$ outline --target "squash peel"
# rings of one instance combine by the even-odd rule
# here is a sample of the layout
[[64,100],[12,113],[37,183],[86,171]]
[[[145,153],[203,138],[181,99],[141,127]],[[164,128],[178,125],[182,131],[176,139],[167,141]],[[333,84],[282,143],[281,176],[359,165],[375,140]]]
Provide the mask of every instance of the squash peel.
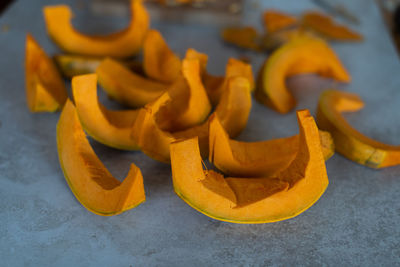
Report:
[[62,108],[67,98],[67,92],[63,81],[56,67],[50,58],[46,54],[45,52],[29,33],[26,37],[26,42],[25,69],[26,95],[28,108],[32,112],[54,112]]
[[111,175],[96,155],[89,143],[82,128],[74,105],[68,100],[67,100],[57,125],[57,144],[60,163],[66,180],[75,196],[82,205],[90,211],[98,215],[109,216],[118,214],[135,207],[145,201],[145,197],[142,174],[139,168],[132,163],[128,174],[122,183]]
[[[289,137],[257,142],[243,142],[230,139],[220,122],[217,116],[210,120],[209,128],[209,161],[225,174],[237,177],[249,176],[252,177],[268,177],[273,176],[288,167],[295,157],[299,146],[299,135]],[[326,160],[332,156],[334,152],[333,140],[329,133],[320,131],[321,149]]]
[[119,32],[103,36],[90,36],[82,33],[73,28],[71,21],[73,14],[67,5],[50,6],[46,6],[43,10],[47,31],[50,37],[54,40],[57,45],[65,51],[74,54],[93,56],[110,56],[119,58],[132,56],[140,51],[145,35],[148,31],[150,18],[141,0],[131,0],[131,7],[132,17],[129,26],[125,29]]
[[286,78],[294,75],[308,73],[316,73],[324,77],[329,77],[341,82],[349,82],[351,78],[332,49],[328,45],[326,42],[321,39],[308,37],[301,37],[293,40],[280,47],[266,61],[259,74],[258,85],[255,92],[255,98],[262,103],[281,113],[287,113],[295,107],[296,103],[295,99],[286,87],[285,82]]
[[180,73],[181,69],[181,61],[179,57],[170,49],[165,41],[162,36],[161,33],[155,30],[149,30],[145,38],[143,46],[143,64],[144,70],[147,76],[155,80],[166,83],[171,83],[175,81],[178,77]]
[[167,90],[169,86],[143,77],[131,71],[120,63],[110,58],[107,58],[100,63],[96,70],[99,83],[108,95],[122,104],[134,108],[141,107],[155,100]]
[[198,211],[214,219],[237,223],[268,223],[288,219],[296,216],[312,206],[323,194],[328,184],[328,179],[319,139],[318,129],[308,111],[304,110],[297,113],[300,127],[300,140],[298,150],[295,157],[288,167],[274,177],[256,178],[225,178],[220,174],[211,170],[203,170],[202,161],[200,155],[197,138],[174,142],[171,146],[171,164],[174,190],[185,202]]
[[78,116],[83,127],[90,136],[99,142],[114,148],[126,150],[137,150],[138,146],[130,137],[131,128],[134,123],[138,113],[138,110],[131,110],[115,111],[106,109],[98,100],[97,95],[97,74],[86,74],[88,75],[77,76],[72,79],[72,89]]
[[321,94],[317,111],[317,122],[320,128],[330,132],[335,142],[336,151],[351,160],[363,165],[376,169],[398,165],[400,164],[400,146],[389,145],[384,143],[379,142],[368,137],[359,132],[355,129],[345,120],[341,114],[343,112],[353,112],[363,108],[363,102],[358,95],[336,90],[327,90]]

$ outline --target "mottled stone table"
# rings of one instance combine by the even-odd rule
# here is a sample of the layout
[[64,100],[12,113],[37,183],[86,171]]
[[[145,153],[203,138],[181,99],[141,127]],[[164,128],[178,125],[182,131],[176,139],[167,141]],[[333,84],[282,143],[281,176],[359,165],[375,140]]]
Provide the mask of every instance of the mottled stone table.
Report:
[[[182,201],[173,191],[169,166],[153,161],[139,152],[120,152],[92,142],[96,152],[115,176],[121,178],[127,173],[130,162],[135,162],[143,171],[147,202],[134,209],[115,217],[100,217],[89,212],[78,203],[65,182],[57,157],[55,129],[59,114],[30,114],[25,104],[23,60],[25,35],[29,30],[50,55],[58,50],[46,36],[41,9],[43,5],[62,1],[38,1],[18,0],[8,8],[0,18],[0,49],[1,53],[0,76],[0,266],[216,266],[220,265],[235,266],[297,265],[314,266],[326,265],[333,266],[389,266],[400,265],[400,166],[377,171],[356,164],[336,154],[327,163],[330,184],[326,192],[314,206],[295,218],[277,223],[258,225],[239,225],[216,221],[197,212]],[[360,44],[336,43],[332,45],[353,77],[352,84],[339,86],[344,90],[359,93],[367,104],[362,111],[345,116],[359,130],[373,138],[392,144],[400,144],[400,63],[374,1],[370,0],[342,1],[361,18],[361,24],[355,28],[364,34],[366,41]],[[252,59],[253,66],[256,71],[267,55],[241,51],[223,44],[219,39],[219,29],[206,24],[201,25],[169,23],[153,18],[152,26],[162,32],[173,49],[183,55],[187,48],[192,47],[209,55],[209,71],[215,74],[223,74],[225,64],[229,57],[245,55]],[[261,140],[292,135],[298,132],[295,111],[282,116],[254,102],[248,126],[240,136],[240,140]],[[309,108],[314,114],[319,93],[335,84],[331,82],[308,75],[290,79],[289,85],[299,101],[298,108]],[[249,2],[244,12],[243,23],[259,26],[261,8],[269,6],[296,13],[308,8],[317,8],[309,0],[265,0],[259,7]],[[129,19],[97,18],[79,16],[79,11],[74,25],[87,32],[111,31],[122,26]],[[66,0],[76,11],[85,1]]]

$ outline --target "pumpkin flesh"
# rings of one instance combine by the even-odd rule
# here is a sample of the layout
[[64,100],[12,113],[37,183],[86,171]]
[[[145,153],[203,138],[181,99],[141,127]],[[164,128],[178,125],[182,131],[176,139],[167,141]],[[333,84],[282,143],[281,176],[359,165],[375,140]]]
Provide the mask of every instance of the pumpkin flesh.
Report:
[[353,112],[362,108],[364,104],[358,95],[336,90],[328,90],[321,94],[317,111],[317,122],[320,128],[330,132],[334,140],[336,151],[351,160],[363,165],[373,168],[381,168],[388,167],[400,164],[400,146],[390,145],[379,142],[364,135],[352,127],[344,118],[341,114],[343,112]]
[[274,177],[256,178],[225,178],[220,174],[214,171],[204,171],[196,138],[176,142],[171,145],[171,163],[173,178],[173,183],[175,191],[182,199],[195,209],[208,216],[218,220],[239,223],[262,223],[273,222],[291,218],[303,212],[315,203],[324,192],[328,184],[328,179],[320,144],[318,130],[313,119],[307,111],[298,111],[298,117],[300,128],[300,144],[295,158],[287,168]]
[[73,14],[69,7],[65,5],[51,6],[46,6],[43,10],[47,31],[49,35],[60,48],[68,53],[91,56],[110,56],[119,58],[132,56],[140,51],[145,35],[148,31],[150,18],[141,0],[131,0],[131,9],[132,17],[129,26],[125,29],[119,32],[113,34],[102,36],[90,36],[82,33],[73,28],[71,21]]
[[350,77],[345,68],[344,68],[332,49],[321,39],[309,37],[301,37],[290,41],[279,48],[268,58],[261,70],[259,76],[259,82],[255,94],[256,98],[262,103],[281,113],[287,113],[295,107],[296,103],[294,98],[287,88],[285,82],[287,77],[300,74],[311,73],[315,73],[325,77],[332,78],[341,82],[350,82]]
[[29,33],[26,38],[25,57],[25,77],[26,87],[25,85],[27,103],[28,107],[31,112],[53,112],[61,109],[67,98],[67,92],[63,81],[55,65],[45,52]]
[[86,74],[88,75],[77,76],[72,79],[72,89],[77,112],[82,126],[90,136],[99,142],[114,148],[126,150],[137,150],[138,146],[130,137],[131,128],[134,123],[138,113],[138,110],[131,110],[117,111],[109,110],[100,103],[99,103],[97,95],[97,74]]
[[90,211],[96,214],[106,216],[115,215],[127,210],[135,207],[145,200],[142,174],[139,168],[132,163],[128,174],[122,183],[112,176],[95,154],[86,137],[73,104],[68,100],[65,105],[57,126],[57,144],[60,163],[65,177],[73,193],[80,203]]

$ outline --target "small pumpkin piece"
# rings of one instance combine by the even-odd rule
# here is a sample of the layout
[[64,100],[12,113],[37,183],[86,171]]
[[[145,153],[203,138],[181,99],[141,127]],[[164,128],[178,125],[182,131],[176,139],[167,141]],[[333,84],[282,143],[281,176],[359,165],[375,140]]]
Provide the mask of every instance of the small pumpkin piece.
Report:
[[297,22],[297,18],[288,14],[276,10],[271,9],[264,11],[264,12],[262,16],[264,26],[268,33],[272,33],[292,26],[296,24]]
[[103,36],[90,36],[82,33],[73,28],[71,21],[73,15],[69,7],[65,5],[51,6],[46,6],[43,10],[47,31],[49,35],[59,47],[68,53],[91,56],[99,56],[103,57],[110,56],[119,58],[132,56],[138,53],[142,46],[144,38],[148,30],[150,18],[141,0],[131,0],[131,9],[132,17],[129,26],[125,29],[119,32]]
[[163,38],[160,32],[153,30],[149,30],[144,41],[143,48],[143,64],[144,70],[147,76],[155,80],[166,83],[171,83],[175,81],[180,74],[181,70],[181,61],[179,57],[169,48],[166,42]]
[[336,90],[327,90],[321,94],[317,111],[317,122],[320,128],[330,132],[334,140],[336,151],[351,160],[360,164],[376,169],[398,165],[400,164],[400,146],[389,145],[372,139],[364,135],[355,129],[345,120],[341,114],[343,112],[353,112],[362,108],[364,104],[358,95]]
[[287,168],[274,177],[256,178],[225,178],[220,174],[214,171],[203,170],[197,138],[174,142],[171,146],[171,162],[174,190],[185,202],[198,211],[214,219],[237,223],[268,223],[288,219],[296,216],[312,206],[322,195],[328,184],[328,179],[319,141],[319,133],[314,121],[307,110],[297,112],[300,127],[299,144],[295,159],[290,164]]
[[62,108],[63,105],[67,98],[67,92],[63,81],[55,65],[45,52],[29,33],[26,37],[25,58],[25,71],[26,93],[27,103],[28,107],[31,112],[54,112]]
[[156,116],[157,122],[161,129],[172,132],[186,129],[205,121],[211,110],[211,105],[201,80],[200,67],[199,61],[196,59],[193,60],[185,59],[182,64],[182,73],[168,90],[171,100],[170,104],[165,106],[160,109]]
[[[209,141],[209,161],[225,174],[237,177],[243,177],[247,176],[254,177],[268,177],[276,175],[289,166],[291,162],[295,159],[299,146],[299,135],[290,137],[257,142],[243,142],[230,139],[217,116],[210,120]],[[321,149],[326,160],[332,156],[334,152],[333,141],[329,133],[320,131]]]
[[53,58],[58,68],[64,77],[71,78],[78,75],[82,75],[91,73],[95,72],[102,59],[97,57],[88,57],[76,55],[65,55],[61,54],[59,55],[55,55]]
[[97,93],[97,74],[86,74],[88,75],[77,76],[72,79],[72,89],[78,115],[82,126],[89,135],[97,141],[113,148],[127,150],[135,150],[139,149],[136,143],[130,137],[131,128],[135,121],[139,110],[134,110],[114,111],[106,109],[98,100]]
[[289,112],[296,106],[296,102],[294,98],[287,88],[285,82],[287,77],[300,74],[311,73],[316,73],[324,77],[329,77],[341,82],[349,82],[351,78],[335,53],[326,42],[318,38],[304,37],[292,40],[279,48],[267,59],[259,73],[258,84],[255,93],[255,98],[262,103],[283,114]]
[[234,27],[226,28],[222,31],[221,35],[223,40],[228,43],[235,45],[241,48],[249,49],[257,51],[261,51],[260,45],[258,44],[258,40],[259,36],[255,28],[248,26],[246,27]]
[[170,163],[170,143],[180,139],[190,138],[198,136],[200,144],[202,157],[208,157],[208,140],[209,120],[214,116],[218,116],[225,130],[233,137],[239,134],[246,126],[251,107],[251,100],[250,87],[248,82],[245,78],[239,77],[234,77],[228,84],[229,87],[225,90],[220,102],[217,106],[213,114],[203,123],[182,131],[172,133],[161,130],[156,121],[155,117],[159,110],[164,105],[169,105],[170,98],[167,92],[154,102],[141,109],[132,128],[132,138],[139,146],[144,153],[156,160],[167,163]]
[[345,26],[334,23],[336,22],[331,17],[322,13],[314,11],[310,11],[303,14],[301,22],[303,27],[310,29],[325,37],[329,39],[341,41],[363,41],[363,36],[357,32],[353,31]]
[[108,58],[103,60],[96,70],[96,75],[97,73],[99,83],[108,95],[120,103],[134,108],[141,107],[155,100],[167,90],[169,86],[143,77],[131,71],[122,64],[112,59]]
[[111,175],[96,155],[89,143],[82,128],[74,105],[68,100],[65,105],[57,125],[57,146],[60,163],[66,180],[75,196],[82,205],[90,211],[98,215],[109,216],[118,214],[135,207],[145,201],[145,197],[142,174],[139,168],[132,163],[128,174],[122,183]]

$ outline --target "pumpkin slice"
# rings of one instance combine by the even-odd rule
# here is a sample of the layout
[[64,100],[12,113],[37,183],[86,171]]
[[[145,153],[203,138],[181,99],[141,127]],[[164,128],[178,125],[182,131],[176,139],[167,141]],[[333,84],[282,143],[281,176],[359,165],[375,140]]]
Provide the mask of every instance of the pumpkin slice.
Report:
[[161,129],[172,132],[186,129],[205,121],[211,110],[211,105],[201,80],[200,71],[200,65],[197,59],[192,60],[184,59],[182,65],[182,73],[167,91],[171,99],[171,103],[162,107],[157,114],[156,118],[157,122]]
[[130,137],[131,128],[135,121],[135,120],[139,110],[134,110],[114,111],[106,109],[98,100],[97,93],[97,74],[86,74],[88,75],[77,76],[72,79],[72,89],[78,116],[81,122],[82,126],[89,135],[101,143],[114,148],[126,150],[137,150],[138,146]]
[[291,41],[285,44],[275,51],[266,61],[259,75],[259,83],[257,87],[255,95],[258,100],[262,103],[281,113],[287,113],[295,107],[296,103],[295,99],[286,87],[285,82],[286,78],[294,75],[308,73],[316,73],[324,77],[328,77],[343,82],[350,82],[350,77],[345,68],[344,68],[332,49],[321,39],[307,37],[303,37]]
[[170,154],[169,149],[170,143],[180,139],[190,138],[198,136],[200,143],[202,156],[207,158],[208,152],[208,134],[209,128],[208,124],[210,119],[214,116],[218,116],[225,130],[233,137],[239,134],[242,129],[246,126],[251,107],[251,100],[250,87],[247,79],[240,77],[234,77],[228,84],[229,87],[225,90],[220,102],[213,113],[208,120],[203,123],[182,131],[172,133],[162,130],[157,123],[155,118],[160,108],[164,105],[169,105],[170,98],[167,93],[162,96],[158,100],[151,104],[147,105],[144,109],[140,110],[132,130],[132,137],[139,146],[143,152],[152,158],[159,161],[169,163],[170,161]]
[[[289,166],[296,156],[299,146],[299,135],[290,137],[258,142],[243,142],[230,139],[227,133],[218,118],[214,117],[210,122],[209,139],[209,161],[213,163],[218,169],[228,175],[241,177],[246,176],[257,177],[274,176]],[[333,155],[334,150],[332,138],[328,132],[320,132],[321,148],[326,159]]]
[[303,14],[302,19],[302,23],[303,27],[310,29],[325,37],[329,39],[341,41],[361,41],[364,37],[358,33],[353,31],[345,26],[340,25],[335,23],[335,21],[330,16],[314,11],[310,11]]
[[52,61],[45,52],[29,33],[26,37],[25,73],[26,85],[26,95],[28,108],[32,112],[53,112],[61,109],[67,98],[67,92],[63,81],[57,69]]
[[181,68],[181,62],[179,57],[170,49],[165,41],[162,36],[161,33],[155,30],[149,30],[144,41],[143,48],[143,64],[144,70],[147,76],[155,80],[166,83],[171,83],[175,81],[180,74]]
[[89,143],[82,128],[74,105],[68,100],[65,105],[57,125],[57,144],[60,163],[66,179],[71,189],[78,201],[90,211],[96,214],[106,216],[115,215],[137,206],[141,203],[145,201],[145,197],[142,174],[139,168],[132,163],[128,174],[122,183],[111,175],[96,155]]
[[99,82],[102,87],[109,96],[120,103],[134,108],[143,106],[155,100],[164,92],[168,89],[168,85],[163,84],[143,77],[131,71],[120,63],[112,59],[108,58],[103,60],[96,70]]
[[268,33],[272,33],[289,27],[295,25],[297,22],[297,18],[295,17],[279,11],[270,9],[265,11],[264,12],[262,16],[263,20],[264,26]]
[[149,16],[141,0],[131,0],[131,7],[132,17],[129,26],[125,29],[117,33],[103,36],[90,36],[82,33],[73,28],[71,21],[73,14],[69,7],[65,5],[51,6],[46,6],[43,10],[47,31],[49,35],[60,48],[67,52],[74,54],[93,56],[129,57],[139,52],[142,46],[143,41],[149,27]]
[[237,46],[241,48],[253,50],[258,52],[262,50],[258,42],[259,36],[255,28],[253,27],[248,26],[246,27],[229,27],[224,29],[221,34],[223,40],[228,43]]
[[328,90],[321,94],[317,111],[317,122],[320,128],[331,133],[335,143],[336,151],[351,160],[363,165],[373,168],[382,168],[400,164],[400,146],[389,145],[379,142],[368,137],[359,132],[355,129],[345,120],[341,114],[343,112],[353,112],[362,108],[364,104],[358,95],[345,92],[341,92],[337,90]]
[[310,207],[318,200],[325,190],[328,184],[328,179],[320,144],[318,130],[312,117],[307,110],[297,112],[300,128],[298,152],[287,168],[274,177],[256,178],[225,178],[220,174],[214,171],[203,170],[202,161],[200,155],[197,138],[174,142],[171,146],[171,163],[174,189],[179,196],[193,208],[210,217],[218,220],[239,223],[262,223],[273,222],[288,219],[296,216]]

